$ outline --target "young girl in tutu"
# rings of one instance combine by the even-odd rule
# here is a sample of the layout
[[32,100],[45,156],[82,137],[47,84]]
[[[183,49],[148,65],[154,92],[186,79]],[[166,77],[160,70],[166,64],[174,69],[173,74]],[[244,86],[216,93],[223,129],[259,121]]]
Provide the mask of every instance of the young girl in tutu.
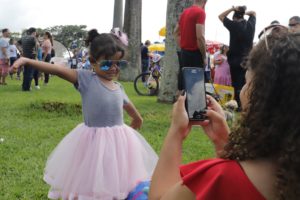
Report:
[[[16,70],[19,66],[28,65],[46,73],[54,74],[74,84],[75,88],[80,92],[82,103],[84,122],[80,124],[67,135],[58,145],[54,150],[48,159],[45,170],[44,179],[51,187],[48,197],[52,199],[85,200],[102,200],[125,199],[138,181],[149,179],[152,174],[158,158],[156,154],[150,146],[140,134],[133,129],[142,127],[142,119],[139,113],[134,106],[129,100],[120,83],[112,80],[118,75],[120,68],[126,61],[121,60],[125,52],[120,42],[126,43],[123,32],[105,34],[107,33],[99,34],[96,29],[89,31],[88,37],[86,41],[89,46],[89,56],[94,72],[87,70],[76,70],[56,65],[24,58],[19,59],[13,66],[12,70]],[[124,124],[123,117],[123,109],[132,117],[131,127]]]

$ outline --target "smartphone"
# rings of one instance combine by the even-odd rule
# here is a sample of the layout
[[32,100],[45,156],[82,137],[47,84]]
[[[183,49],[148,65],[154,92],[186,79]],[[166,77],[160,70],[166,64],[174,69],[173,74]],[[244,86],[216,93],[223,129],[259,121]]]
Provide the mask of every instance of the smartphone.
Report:
[[183,67],[182,70],[184,87],[186,92],[186,100],[185,104],[189,119],[189,120],[194,121],[202,121],[208,118],[202,114],[204,113],[204,112],[207,108],[206,98],[205,83],[204,70],[203,68],[189,67]]

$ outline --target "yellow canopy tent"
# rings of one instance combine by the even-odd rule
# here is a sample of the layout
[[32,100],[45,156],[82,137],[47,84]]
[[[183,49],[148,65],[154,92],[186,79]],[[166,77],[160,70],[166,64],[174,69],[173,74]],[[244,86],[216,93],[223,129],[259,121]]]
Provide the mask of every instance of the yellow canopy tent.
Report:
[[149,46],[148,45],[148,50],[152,52],[155,51],[161,51],[161,52],[165,51],[165,44],[163,43],[159,43],[157,44],[153,44]]
[[166,27],[162,27],[159,31],[159,36],[164,36],[165,38],[166,34]]

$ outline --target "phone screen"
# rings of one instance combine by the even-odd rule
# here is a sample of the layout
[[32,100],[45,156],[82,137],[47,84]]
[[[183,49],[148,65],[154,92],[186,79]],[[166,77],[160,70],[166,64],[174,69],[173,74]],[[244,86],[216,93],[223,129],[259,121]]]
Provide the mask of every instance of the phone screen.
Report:
[[207,107],[206,102],[205,83],[204,72],[204,68],[185,67],[182,69],[183,73],[183,77],[184,85],[187,97],[186,98],[186,107],[189,119],[192,120],[205,120],[206,118],[207,117],[203,116],[203,112],[206,108]]

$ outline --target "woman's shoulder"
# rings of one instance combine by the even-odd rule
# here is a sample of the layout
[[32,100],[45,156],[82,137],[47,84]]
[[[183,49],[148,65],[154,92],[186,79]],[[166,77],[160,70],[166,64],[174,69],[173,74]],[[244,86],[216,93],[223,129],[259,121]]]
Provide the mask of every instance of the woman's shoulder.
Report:
[[260,200],[264,198],[256,189],[250,181],[237,161],[216,158],[216,159],[203,160],[182,166],[180,169],[183,182],[184,186],[185,185],[193,192],[201,199],[232,199],[232,195],[234,195],[238,198],[235,199],[256,199]]
[[240,165],[236,162],[237,161],[224,159],[214,158],[216,159],[212,159],[202,160],[191,163],[181,166],[181,171],[182,175],[186,174],[195,173],[203,171],[212,172],[215,174],[218,170],[219,172],[226,171],[227,168],[230,168],[235,167]]

